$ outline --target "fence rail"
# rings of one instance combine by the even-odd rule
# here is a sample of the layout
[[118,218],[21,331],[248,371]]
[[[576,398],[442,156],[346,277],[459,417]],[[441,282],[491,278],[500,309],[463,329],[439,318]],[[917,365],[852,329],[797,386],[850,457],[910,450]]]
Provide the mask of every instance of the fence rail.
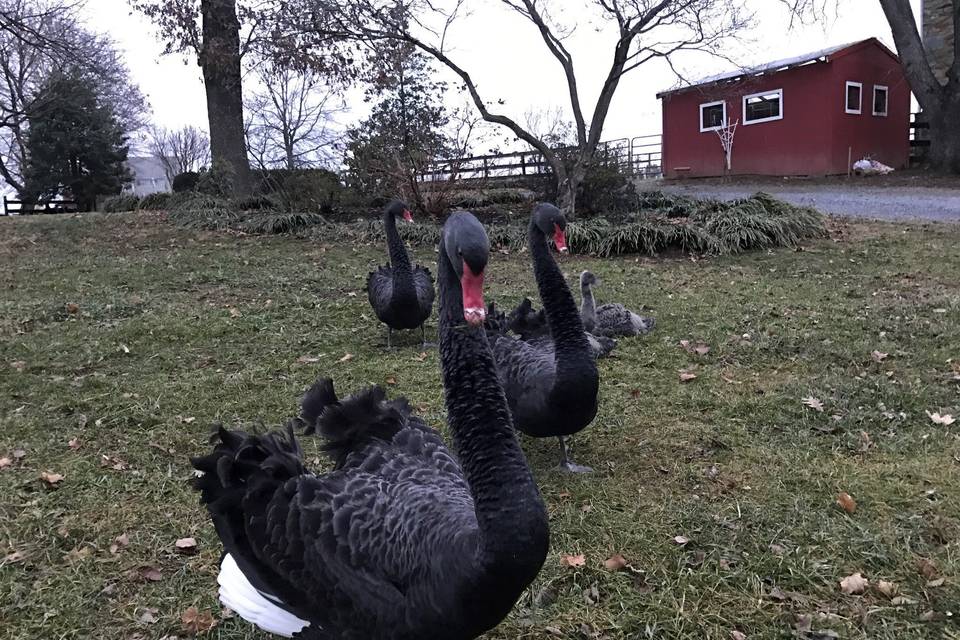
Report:
[[42,201],[36,202],[9,199],[6,197],[3,198],[3,216],[40,214],[51,213],[72,213],[78,211],[78,202],[73,200]]
[[[420,182],[432,182],[453,179],[468,181],[546,176],[552,173],[552,168],[539,151],[524,151],[502,154],[474,156],[442,160],[432,164],[429,169],[418,176]],[[661,177],[661,134],[655,134],[614,140],[601,143],[598,153],[627,173],[644,179]]]

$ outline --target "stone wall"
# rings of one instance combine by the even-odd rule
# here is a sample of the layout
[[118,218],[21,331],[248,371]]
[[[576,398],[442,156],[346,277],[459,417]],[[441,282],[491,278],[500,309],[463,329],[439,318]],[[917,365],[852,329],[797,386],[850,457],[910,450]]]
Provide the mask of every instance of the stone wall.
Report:
[[953,43],[952,0],[922,0],[922,12],[923,38],[928,55],[935,74],[941,82],[945,81],[947,72],[953,63]]

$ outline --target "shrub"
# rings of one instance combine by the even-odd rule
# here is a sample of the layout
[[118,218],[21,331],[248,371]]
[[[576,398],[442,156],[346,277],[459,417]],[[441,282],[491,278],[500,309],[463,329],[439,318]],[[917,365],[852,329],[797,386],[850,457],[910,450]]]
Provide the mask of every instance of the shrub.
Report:
[[113,213],[118,212],[127,212],[136,210],[140,200],[138,196],[131,194],[120,194],[122,195],[111,196],[105,199],[102,204],[101,208],[103,212]]
[[168,192],[156,192],[147,195],[142,198],[139,204],[139,209],[144,210],[164,210],[169,208],[172,194]]
[[214,162],[211,167],[200,172],[196,183],[195,190],[208,195],[219,197],[229,197],[235,192],[236,176],[231,166],[222,162]]
[[174,193],[178,193],[192,191],[196,189],[200,177],[199,173],[192,171],[188,171],[176,175],[173,179],[171,187]]
[[265,195],[252,195],[233,199],[232,204],[235,209],[242,211],[250,211],[275,210],[279,208],[277,201],[273,197]]

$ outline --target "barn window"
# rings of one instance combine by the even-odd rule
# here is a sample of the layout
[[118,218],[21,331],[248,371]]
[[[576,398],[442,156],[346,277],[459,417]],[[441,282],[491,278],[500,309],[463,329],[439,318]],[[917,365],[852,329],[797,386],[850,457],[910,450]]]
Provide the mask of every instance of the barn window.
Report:
[[782,119],[783,115],[782,100],[782,89],[775,90],[743,96],[743,121],[745,125]]
[[845,95],[845,112],[849,114],[861,114],[862,90],[862,84],[858,82],[847,81]]
[[872,114],[875,116],[887,116],[888,98],[888,87],[881,85],[874,85],[873,90],[873,107]]
[[725,101],[719,101],[715,102],[705,103],[700,105],[700,132],[714,131],[721,128],[726,120],[726,106]]

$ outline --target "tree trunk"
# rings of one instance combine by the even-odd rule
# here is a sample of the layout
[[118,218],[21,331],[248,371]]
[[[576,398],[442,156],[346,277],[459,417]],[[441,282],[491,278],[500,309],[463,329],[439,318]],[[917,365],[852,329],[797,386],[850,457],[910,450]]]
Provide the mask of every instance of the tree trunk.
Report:
[[927,161],[931,168],[942,171],[956,174],[960,173],[960,127],[957,123],[957,117],[960,112],[960,96],[952,96],[952,101],[948,96],[943,99],[943,105],[940,109],[926,111],[930,126],[929,131],[930,144]]
[[210,135],[210,145],[213,165],[221,165],[233,173],[233,187],[240,195],[250,191],[250,169],[247,154],[243,116],[240,56],[239,23],[236,11],[236,0],[201,0],[201,8],[203,23],[203,43],[199,58],[205,85]]

